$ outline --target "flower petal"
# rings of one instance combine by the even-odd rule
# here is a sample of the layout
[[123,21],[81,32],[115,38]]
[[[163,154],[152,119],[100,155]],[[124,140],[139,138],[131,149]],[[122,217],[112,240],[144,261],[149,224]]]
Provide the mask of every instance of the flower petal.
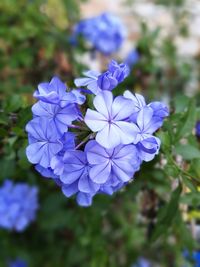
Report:
[[109,162],[107,164],[103,163],[103,164],[96,165],[92,167],[91,168],[89,172],[89,177],[90,175],[91,180],[98,184],[102,184],[106,182],[108,179],[110,175],[111,170],[111,166]]
[[122,96],[119,96],[114,99],[112,107],[112,118],[115,120],[123,120],[128,118],[134,111],[134,106],[131,100],[129,100]]
[[96,111],[89,109],[88,108],[85,116],[85,118],[84,120],[88,127],[94,132],[96,132],[102,130],[107,124],[107,122],[104,116]]
[[98,132],[96,136],[96,141],[101,145],[106,148],[113,148],[120,144],[121,141],[119,131],[117,126],[112,124],[108,124],[105,128]]
[[113,96],[111,92],[109,91],[103,91],[97,95],[94,99],[93,103],[97,111],[105,116],[105,118],[109,119],[111,115],[111,111],[113,100]]

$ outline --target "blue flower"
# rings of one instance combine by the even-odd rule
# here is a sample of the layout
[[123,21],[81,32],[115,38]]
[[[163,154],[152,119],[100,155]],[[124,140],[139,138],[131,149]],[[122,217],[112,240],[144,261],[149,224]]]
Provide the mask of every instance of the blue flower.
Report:
[[112,90],[127,77],[130,71],[127,65],[123,63],[119,64],[116,61],[112,60],[108,66],[108,70],[101,74],[101,73],[93,71],[89,71],[82,73],[87,77],[85,78],[79,78],[75,79],[75,85],[79,87],[82,86],[86,86],[88,90],[92,93],[96,95],[102,91],[103,90],[107,90],[111,91]]
[[133,267],[153,267],[150,261],[144,258],[139,258],[136,263],[131,266]]
[[17,259],[13,261],[9,261],[8,263],[8,267],[27,267],[28,266],[26,262],[24,260],[17,258],[19,259]]
[[116,186],[120,183],[129,181],[133,177],[134,173],[138,170],[141,162],[138,156],[138,152],[134,145],[125,145],[127,146],[120,145],[112,149],[106,149],[100,145],[95,141],[91,141],[87,143],[85,148],[87,159],[91,167],[89,171],[89,175],[92,181],[96,183],[101,185],[107,183],[107,186],[111,180],[112,186]]
[[119,83],[123,82],[125,78],[129,75],[130,71],[130,70],[126,63],[125,65],[124,63],[118,64],[115,60],[111,60],[111,61],[108,66],[108,70],[117,81]]
[[36,117],[31,121],[27,124],[26,129],[29,135],[29,145],[26,149],[26,154],[29,161],[34,164],[38,164],[43,167],[45,168],[49,168],[51,160],[56,154],[62,150],[63,146],[62,142],[60,140],[60,136],[54,124],[49,122],[46,118],[42,117]]
[[142,160],[147,162],[152,160],[158,153],[160,148],[160,143],[161,143],[159,138],[152,136],[145,139],[145,138],[139,142],[136,146],[136,147],[138,150],[138,155],[140,158]]
[[63,108],[58,105],[51,104],[40,101],[37,102],[37,103],[33,105],[32,110],[33,114],[38,117],[45,118],[49,123],[54,124],[53,128],[59,132],[60,134],[64,134],[68,129],[68,125],[71,125],[73,121],[77,119],[79,116],[79,114],[75,104],[69,104]]
[[97,132],[96,137],[96,141],[101,145],[106,148],[113,148],[121,144],[129,144],[133,142],[136,136],[135,125],[131,123],[126,121],[133,112],[134,107],[131,101],[121,96],[116,97],[113,101],[113,94],[109,91],[103,91],[97,95],[94,99],[93,104],[97,111],[92,110],[88,108],[85,117],[85,122],[90,129],[94,132]]
[[191,254],[190,252],[186,250],[183,254],[186,259],[195,264],[194,267],[200,267],[200,251],[193,251]]
[[44,102],[54,104],[59,104],[63,107],[69,104],[69,103],[73,103],[76,102],[76,98],[73,94],[69,92],[68,94],[66,91],[67,87],[66,86],[58,77],[53,77],[50,83],[45,82],[38,85],[38,89],[35,92],[33,96],[38,99]]
[[5,229],[12,230],[19,232],[24,231],[31,222],[35,220],[36,212],[38,208],[38,191],[36,187],[32,187],[24,183],[19,183],[13,184],[13,182],[7,179],[0,188],[0,227]]
[[115,16],[109,13],[104,13],[99,16],[81,21],[76,25],[74,35],[76,36],[80,35],[84,37],[91,45],[94,49],[106,55],[108,55],[115,52],[121,47],[126,35],[126,31],[124,26],[118,17]]
[[118,84],[117,78],[113,77],[112,73],[111,73],[108,71],[107,71],[105,72],[99,76],[97,81],[98,87],[102,90],[110,90],[110,91],[114,89]]
[[[97,194],[107,194],[111,195],[115,192],[119,190],[131,180],[143,161],[151,161],[159,151],[160,145],[160,140],[152,134],[162,126],[165,117],[168,116],[169,110],[162,102],[152,102],[147,105],[143,96],[126,91],[123,96],[118,96],[114,98],[111,90],[113,89],[126,78],[129,73],[129,69],[125,63],[118,64],[116,61],[112,60],[104,73],[89,71],[85,73],[86,77],[76,79],[75,83],[80,89],[66,93],[66,88],[64,84],[56,78],[53,78],[49,85],[45,83],[40,86],[36,94],[39,100],[32,108],[34,118],[27,124],[26,129],[28,133],[29,144],[26,150],[27,157],[31,163],[36,164],[35,168],[44,177],[53,179],[57,185],[61,187],[62,191],[66,197],[76,196],[77,203],[81,206],[88,206],[92,204],[93,197]],[[86,98],[81,92],[92,93],[96,95],[93,100],[94,110],[87,108],[84,119],[79,106],[85,102]],[[79,87],[81,86],[87,87],[87,89]],[[69,131],[73,127],[73,133]],[[71,124],[76,121],[75,125]]]
[[97,193],[100,187],[101,186],[91,180],[89,176],[89,170],[90,166],[88,164],[86,157],[85,152],[77,150],[76,151],[72,151],[66,152],[63,158],[64,165],[64,169],[63,174],[60,175],[60,179],[62,183],[62,192],[63,192],[65,196],[70,197],[75,194],[77,194],[77,201],[80,206],[88,206],[92,204],[92,200],[93,196]]
[[125,61],[126,64],[131,68],[139,61],[140,57],[140,56],[137,50],[132,50],[128,55]]
[[77,186],[76,188],[76,192],[81,191],[79,192],[87,193],[91,195],[93,195],[99,190],[100,186],[89,178],[89,171],[90,167],[88,164],[85,152],[77,150],[76,151],[72,151],[66,152],[63,159],[64,163],[64,171],[62,175],[61,174],[60,179],[65,186],[64,188],[63,186],[63,190],[66,194],[66,188],[69,189],[68,185],[74,184],[73,185],[73,189],[75,189],[75,185]]
[[197,121],[195,129],[196,131],[196,136],[199,137],[200,137],[200,121]]
[[96,71],[87,71],[82,73],[84,74],[83,75],[87,77],[81,78],[76,78],[74,82],[77,87],[86,86],[88,90],[92,92],[94,95],[98,94],[101,90],[98,86],[97,82],[98,78],[98,77],[102,74]]

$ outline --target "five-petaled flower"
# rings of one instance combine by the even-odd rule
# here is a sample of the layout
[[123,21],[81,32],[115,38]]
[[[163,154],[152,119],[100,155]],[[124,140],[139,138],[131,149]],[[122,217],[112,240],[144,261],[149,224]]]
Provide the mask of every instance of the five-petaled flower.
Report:
[[119,96],[114,99],[112,93],[108,91],[104,91],[95,96],[93,104],[97,111],[92,110],[88,109],[85,116],[85,122],[90,129],[94,132],[97,132],[96,141],[104,147],[107,148],[113,148],[121,144],[129,144],[133,142],[136,136],[135,127],[133,124],[127,121],[128,117],[133,113],[134,107],[131,101],[127,99],[122,96]]

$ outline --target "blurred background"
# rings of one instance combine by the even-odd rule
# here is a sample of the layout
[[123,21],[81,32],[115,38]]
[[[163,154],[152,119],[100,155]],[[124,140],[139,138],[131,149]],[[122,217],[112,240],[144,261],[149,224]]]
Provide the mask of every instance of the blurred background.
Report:
[[[195,0],[74,0],[0,0],[0,185],[7,177],[15,182],[24,182],[39,187],[39,207],[36,220],[22,233],[0,229],[0,266],[5,267],[13,260],[20,259],[27,265],[15,265],[15,267],[134,267],[179,267],[200,266],[200,208],[200,122],[200,0]],[[32,95],[40,82],[48,81],[56,74],[73,89],[74,79],[81,76],[84,70],[93,70],[104,71],[111,59],[127,63],[131,70],[129,77],[116,89],[115,94],[121,93],[127,89],[143,94],[149,101],[160,100],[164,102],[170,107],[171,115],[157,135],[162,141],[161,153],[152,162],[144,164],[133,183],[111,197],[102,195],[96,197],[92,206],[88,208],[80,208],[73,199],[66,199],[53,181],[42,178],[26,159],[25,150],[27,143],[27,137],[24,128],[32,116],[30,107],[34,102]],[[123,40],[115,50],[105,53],[91,41],[90,34],[76,30],[80,21],[98,16],[106,12],[113,14],[123,26]],[[114,44],[119,40],[112,40],[111,26],[106,30]],[[107,37],[101,41],[105,47]],[[177,189],[177,181],[182,183]]]

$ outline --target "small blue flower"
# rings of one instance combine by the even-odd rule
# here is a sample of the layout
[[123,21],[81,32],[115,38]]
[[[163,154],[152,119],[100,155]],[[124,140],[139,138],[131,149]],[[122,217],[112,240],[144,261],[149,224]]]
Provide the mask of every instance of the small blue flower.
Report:
[[67,87],[66,86],[58,77],[53,77],[50,83],[45,82],[38,85],[38,89],[35,92],[33,96],[39,100],[40,100],[47,103],[55,104],[59,104],[63,107],[66,105],[70,104],[68,103],[73,103],[76,101],[76,97],[73,94],[69,93],[66,92]]
[[113,181],[112,182],[112,186],[116,186],[120,183],[129,181],[133,177],[134,173],[138,170],[141,162],[138,156],[138,152],[134,145],[125,145],[127,146],[120,145],[112,149],[106,149],[100,145],[95,141],[91,141],[87,143],[85,148],[87,159],[91,167],[89,171],[89,175],[92,181],[98,184],[103,184],[107,183],[108,186],[109,180]]
[[109,13],[104,13],[99,16],[92,18],[83,20],[78,23],[75,28],[74,35],[77,36],[81,35],[87,41],[88,41],[95,50],[99,51],[104,54],[107,55],[111,54],[115,52],[121,47],[126,35],[126,31],[124,26],[118,17],[115,16]]
[[[191,254],[190,252],[186,250],[183,254],[185,258],[186,259],[195,264],[194,267],[200,267],[200,251],[193,251]],[[185,265],[184,267],[186,267]]]
[[62,175],[61,174],[60,179],[65,186],[62,191],[66,193],[66,185],[68,190],[70,188],[67,186],[73,184],[73,186],[77,186],[76,192],[81,191],[79,192],[86,193],[92,195],[93,195],[99,190],[100,186],[96,183],[91,180],[89,176],[89,171],[90,167],[88,164],[85,152],[77,150],[76,151],[72,151],[66,152],[63,159],[64,163],[64,171]]
[[131,101],[121,96],[119,96],[114,99],[113,98],[112,92],[108,91],[103,91],[97,95],[94,99],[93,104],[97,111],[92,110],[88,108],[85,117],[85,122],[90,129],[94,132],[97,132],[96,137],[96,141],[101,145],[106,148],[113,148],[121,144],[129,144],[133,142],[136,138],[135,125],[125,120],[133,113],[134,107]]
[[3,228],[20,232],[24,231],[31,222],[35,220],[36,214],[38,207],[38,191],[36,187],[32,187],[24,183],[19,183],[13,184],[13,182],[7,179],[0,188],[0,227]]
[[108,70],[117,81],[119,83],[123,82],[125,78],[129,75],[130,71],[130,70],[127,64],[122,63],[118,64],[115,60],[111,60],[111,61],[108,66]]
[[79,116],[79,114],[75,104],[69,104],[63,108],[58,105],[57,105],[46,103],[42,101],[38,101],[37,103],[33,105],[32,110],[33,114],[38,117],[45,118],[49,123],[54,124],[53,128],[57,130],[58,133],[63,134],[68,131],[68,125],[71,125],[73,121],[77,119]]
[[31,121],[27,124],[26,129],[29,135],[29,145],[26,149],[26,154],[29,161],[34,164],[38,164],[43,167],[45,168],[49,168],[50,166],[51,159],[59,152],[63,149],[63,145],[61,141],[60,140],[60,135],[56,129],[54,124],[49,122],[46,118],[42,117],[36,117]]
[[101,73],[94,71],[89,71],[82,73],[87,77],[83,78],[79,78],[75,79],[75,85],[79,87],[82,86],[86,86],[88,90],[92,93],[96,95],[102,91],[106,90],[110,91],[114,89],[118,84],[124,81],[124,80],[128,75],[130,71],[128,66],[123,63],[119,64],[115,61],[113,60],[109,63],[108,68],[108,70],[101,74]]
[[99,76],[97,81],[98,87],[102,90],[108,90],[110,91],[114,89],[118,84],[117,78],[113,77],[112,73],[111,73],[108,71],[107,71],[105,72]]
[[84,74],[83,75],[87,77],[81,78],[76,78],[74,82],[77,87],[85,86],[90,91],[94,94],[98,94],[101,90],[98,86],[97,82],[98,78],[98,77],[102,74],[96,71],[86,71],[82,73]]
[[139,61],[140,57],[140,56],[137,50],[132,50],[128,55],[125,61],[126,64],[131,68]]
[[28,266],[26,262],[24,260],[17,258],[19,259],[17,259],[13,261],[9,261],[8,263],[8,267],[27,267]]
[[197,121],[195,129],[196,131],[196,136],[199,137],[200,137],[200,121]]
[[133,267],[153,267],[150,261],[146,259],[141,257],[141,258],[138,259],[136,263],[131,266]]

